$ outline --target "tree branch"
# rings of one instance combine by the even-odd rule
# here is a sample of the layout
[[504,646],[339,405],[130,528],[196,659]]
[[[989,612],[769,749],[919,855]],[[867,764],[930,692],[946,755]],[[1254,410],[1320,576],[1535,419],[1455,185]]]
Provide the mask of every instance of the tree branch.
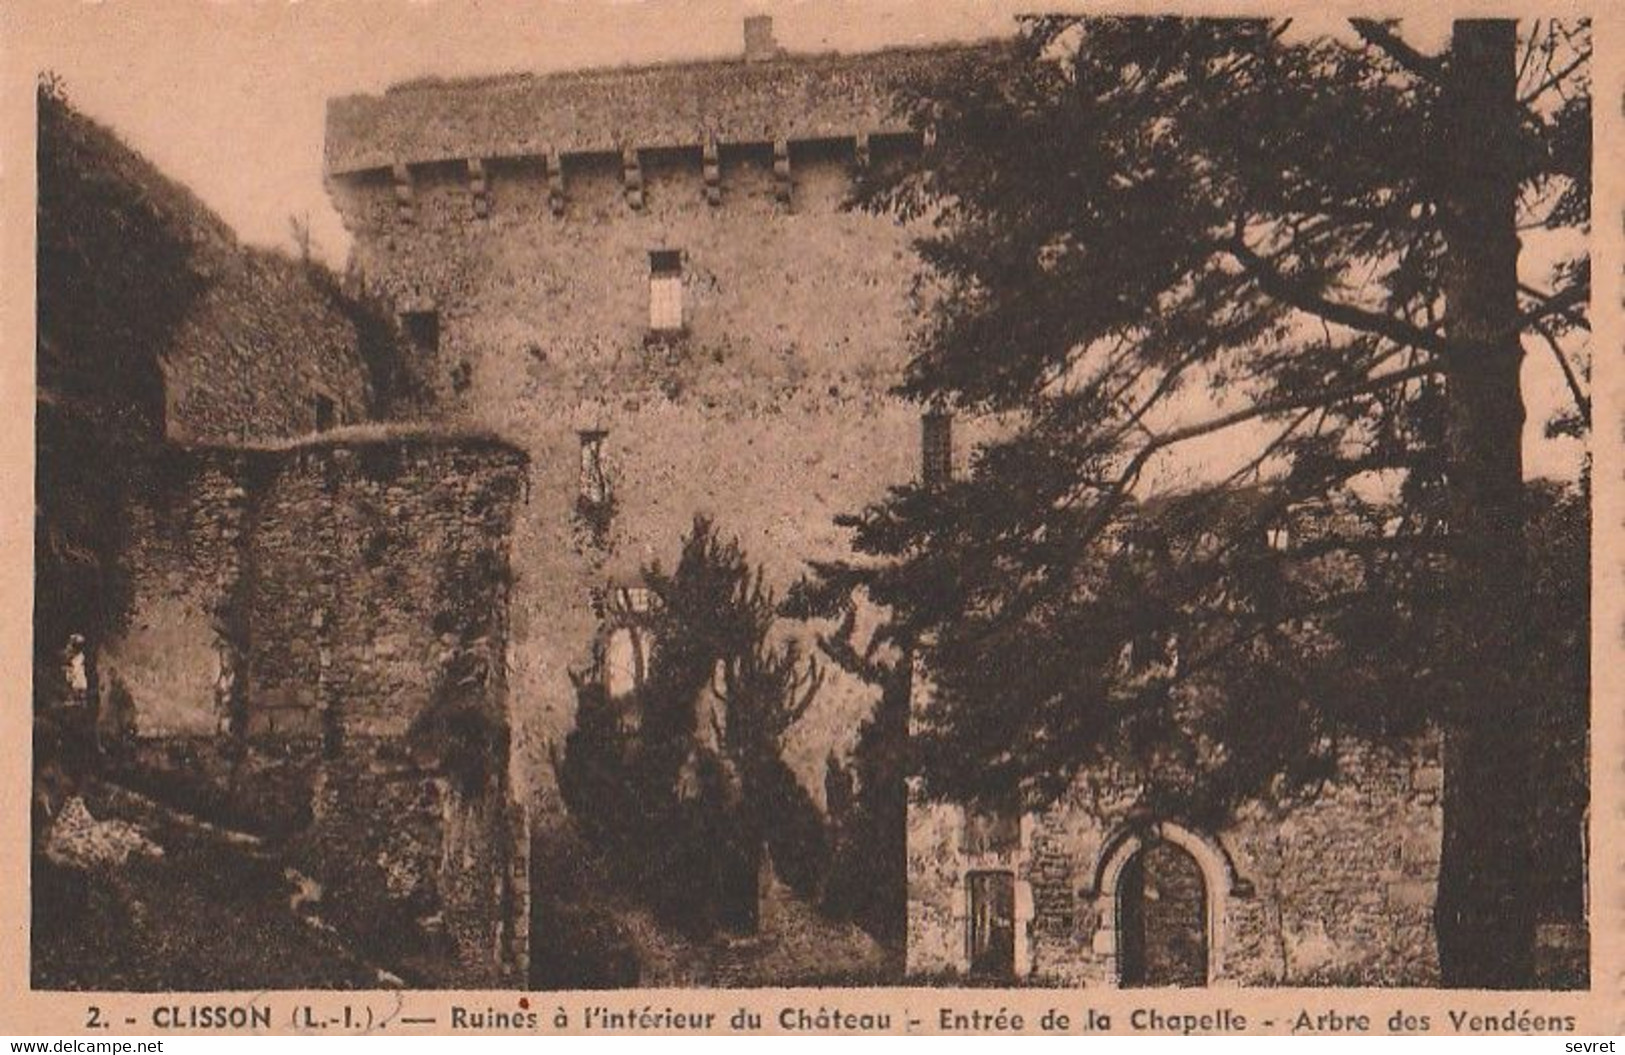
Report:
[[1406,70],[1435,84],[1442,82],[1445,65],[1440,58],[1424,54],[1403,40],[1392,28],[1394,23],[1362,18],[1352,18],[1351,24],[1358,34],[1368,43],[1380,49]]
[[1591,59],[1592,53],[1590,49],[1584,49],[1568,64],[1560,70],[1547,77],[1539,86],[1520,98],[1520,104],[1527,105],[1531,103],[1549,90],[1562,84],[1564,80]]
[[1156,453],[1171,446],[1230,428],[1257,419],[1296,410],[1328,405],[1443,372],[1441,367],[1434,359],[1423,363],[1314,393],[1263,401],[1246,408],[1161,433],[1137,450],[1114,481],[1079,535],[1084,545],[1107,525],[1112,514],[1125,498],[1143,470]]
[[[1531,24],[1530,31],[1525,35],[1523,48],[1516,74],[1515,83],[1521,84],[1537,47],[1536,41],[1541,31],[1541,20],[1535,19]],[[1551,37],[1551,31],[1548,26],[1547,35]]]
[[1254,278],[1262,291],[1292,307],[1336,324],[1385,338],[1396,344],[1441,354],[1446,350],[1443,336],[1397,318],[1354,306],[1331,301],[1283,275],[1264,258],[1249,248],[1239,234],[1228,245],[1229,251]]
[[1573,314],[1574,309],[1589,302],[1590,296],[1589,282],[1576,282],[1554,293],[1546,293],[1519,282],[1519,292],[1538,302],[1540,306],[1535,311],[1523,313],[1522,322],[1535,327],[1547,316],[1560,315],[1574,324],[1580,325],[1589,330],[1589,325],[1583,318]]
[[1577,375],[1552,331],[1538,320],[1532,320],[1531,326],[1545,341],[1552,353],[1562,373],[1584,423],[1588,430],[1592,425],[1592,405]]
[[1263,401],[1247,408],[1161,433],[1147,446],[1151,450],[1136,453],[1136,459],[1144,454],[1146,458],[1157,450],[1232,427],[1245,422],[1289,411],[1328,405],[1443,372],[1441,366],[1431,361],[1311,394]]

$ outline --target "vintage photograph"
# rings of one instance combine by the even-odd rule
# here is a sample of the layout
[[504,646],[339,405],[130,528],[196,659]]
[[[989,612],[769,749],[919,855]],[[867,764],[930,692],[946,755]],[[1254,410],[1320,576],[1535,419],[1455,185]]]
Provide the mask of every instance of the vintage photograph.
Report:
[[35,991],[752,989],[770,987],[1269,987],[1578,990],[1590,988],[1591,293],[1592,25],[1583,17],[1362,19],[1046,14],[1007,4],[439,4],[63,5],[37,79],[37,241],[30,982]]

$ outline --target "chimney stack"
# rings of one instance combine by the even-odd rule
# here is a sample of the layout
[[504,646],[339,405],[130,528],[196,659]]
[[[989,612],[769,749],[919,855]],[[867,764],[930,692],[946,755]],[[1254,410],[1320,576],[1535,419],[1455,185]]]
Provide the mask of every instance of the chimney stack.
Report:
[[765,15],[747,16],[744,21],[744,57],[747,62],[754,62],[771,60],[779,57],[783,52],[774,39],[772,17]]

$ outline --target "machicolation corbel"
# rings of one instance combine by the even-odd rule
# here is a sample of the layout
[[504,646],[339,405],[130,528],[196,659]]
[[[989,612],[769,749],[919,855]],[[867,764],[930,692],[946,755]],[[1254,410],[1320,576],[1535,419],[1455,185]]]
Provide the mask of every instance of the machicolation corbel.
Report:
[[710,206],[717,206],[721,204],[721,173],[719,148],[715,139],[708,137],[703,144],[702,153],[702,162],[705,199]]
[[391,169],[393,179],[395,200],[397,207],[397,218],[400,223],[411,224],[415,221],[415,209],[414,192],[411,171],[405,162],[395,162]]
[[774,143],[775,196],[781,204],[788,205],[792,203],[793,184],[788,140],[779,137]]
[[478,158],[468,158],[467,163],[471,208],[475,219],[486,219],[489,214],[489,184],[482,160]]
[[628,148],[623,151],[623,179],[626,201],[633,210],[641,210],[644,205],[644,182],[638,151],[634,148]]

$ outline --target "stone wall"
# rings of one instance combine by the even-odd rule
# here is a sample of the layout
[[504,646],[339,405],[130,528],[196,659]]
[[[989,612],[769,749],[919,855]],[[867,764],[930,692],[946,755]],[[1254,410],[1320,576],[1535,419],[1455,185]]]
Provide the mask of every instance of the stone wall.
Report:
[[166,436],[172,442],[196,444],[252,443],[315,432],[318,399],[331,403],[331,425],[356,424],[371,418],[373,387],[360,351],[356,327],[319,283],[296,261],[261,250],[239,248],[208,262],[207,287],[182,321],[164,358]]
[[[842,208],[860,172],[851,142],[793,155],[791,200],[780,201],[771,149],[722,152],[719,205],[709,204],[700,158],[676,154],[646,160],[639,208],[628,202],[618,161],[572,174],[561,215],[553,213],[545,167],[516,162],[486,166],[486,215],[475,216],[465,171],[447,165],[415,173],[410,222],[403,220],[391,182],[369,176],[330,180],[335,202],[356,237],[355,264],[405,310],[435,310],[439,318],[442,405],[454,420],[496,428],[531,455],[533,498],[516,528],[512,656],[517,779],[533,804],[556,817],[553,762],[575,720],[570,669],[585,669],[599,624],[591,597],[607,585],[634,585],[646,562],[672,562],[695,514],[709,514],[781,591],[806,571],[806,561],[850,555],[846,534],[833,521],[918,476],[921,410],[890,396],[907,360],[909,332],[931,295],[912,288],[918,269],[908,230],[888,218]],[[846,751],[875,698],[873,689],[832,673],[811,712],[791,736],[791,762],[812,794],[821,795],[825,757]],[[681,249],[686,332],[667,338],[649,334],[650,251]],[[598,538],[577,516],[581,430],[599,430],[614,503],[607,528]],[[875,144],[869,162],[881,166],[907,143]],[[960,457],[980,433],[960,429]]]
[[1107,988],[1119,985],[1119,907],[1115,877],[1146,839],[1157,838],[1185,849],[1203,870],[1208,896],[1209,985],[1436,986],[1439,966],[1431,928],[1441,834],[1440,781],[1436,742],[1429,740],[1397,752],[1356,745],[1344,753],[1340,778],[1312,799],[1290,806],[1249,805],[1218,833],[1194,830],[1137,812],[1135,790],[1124,781],[1100,773],[1081,775],[1068,798],[1023,820],[1019,842],[999,852],[973,853],[964,846],[964,810],[954,804],[915,802],[910,811],[908,971],[915,977],[953,977],[967,970],[966,874],[977,870],[1008,871],[1017,878],[1017,976],[1048,984]]
[[[844,207],[857,180],[926,143],[894,115],[891,86],[951,61],[987,61],[987,49],[946,49],[847,57],[779,58],[402,85],[380,96],[334,99],[327,112],[328,191],[355,240],[353,264],[401,312],[434,319],[435,346],[419,349],[446,418],[510,435],[534,465],[531,500],[515,522],[510,663],[513,787],[544,829],[562,820],[553,771],[575,716],[571,672],[584,670],[603,627],[594,599],[608,586],[636,585],[642,565],[671,561],[695,514],[710,515],[782,591],[813,561],[850,556],[846,534],[832,522],[919,474],[921,410],[892,396],[932,297],[909,243],[918,230]],[[1438,974],[1428,923],[1438,848],[1438,765],[1426,747],[1406,756],[1355,753],[1343,781],[1288,812],[1244,811],[1221,833],[1139,828],[1132,790],[1107,781],[1021,824],[1018,846],[967,858],[954,806],[916,804],[909,821],[909,962],[916,976],[953,975],[965,966],[964,873],[975,868],[1016,872],[1017,967],[1041,981],[1116,984],[1113,891],[1094,885],[1147,835],[1187,842],[1218,895],[1215,980],[1243,984],[1425,984]],[[845,753],[876,692],[832,672],[816,705],[790,737],[790,762],[817,798],[826,756]],[[655,253],[681,260],[682,329],[651,333],[651,274]],[[610,499],[591,519],[578,515],[584,435],[600,446]],[[958,461],[997,425],[957,422]],[[424,647],[410,629],[373,652],[373,662]]]
[[[98,656],[104,694],[127,692],[132,778],[162,787],[189,781],[203,811],[225,802],[229,821],[275,829],[290,837],[289,852],[323,884],[323,918],[421,985],[493,985],[523,970],[523,838],[510,787],[507,670],[509,538],[524,488],[525,456],[495,439],[351,430],[271,449],[173,449],[137,504],[130,630]],[[103,715],[121,710],[104,698]]]
[[767,62],[713,61],[539,75],[519,74],[464,81],[426,80],[394,87],[381,96],[349,96],[329,101],[325,163],[330,174],[350,174],[402,164],[547,156],[550,151],[567,156],[641,149],[699,147],[708,140],[723,144],[813,141],[907,130],[893,107],[894,87],[902,81],[982,53],[987,49],[943,46],[844,56],[838,54],[782,56]]
[[[125,487],[128,548],[123,559],[132,594],[126,626],[121,636],[102,644],[99,660],[102,723],[123,727],[143,737],[210,736],[227,729],[229,716],[216,700],[225,618],[241,574],[243,517],[247,504],[245,459],[223,454],[207,456],[165,449],[137,464],[138,479],[118,482]],[[126,692],[135,706],[133,712],[119,713],[117,697]]]
[[[331,400],[335,425],[369,418],[374,392],[357,330],[330,275],[285,255],[242,245],[228,225],[188,189],[169,178],[107,128],[69,107],[50,106],[41,127],[41,146],[59,185],[48,187],[41,251],[59,260],[83,254],[86,231],[106,240],[95,255],[64,273],[47,266],[48,274],[77,276],[73,289],[53,291],[48,307],[65,297],[58,315],[47,311],[47,333],[42,333],[41,381],[48,387],[77,383],[71,373],[117,370],[118,341],[139,333],[145,343],[122,354],[156,359],[163,378],[163,437],[171,442],[229,444],[296,436],[315,430],[317,396]],[[117,314],[138,309],[174,323],[158,333],[144,315],[140,326]],[[168,255],[153,253],[154,240],[173,249]],[[142,392],[121,391],[117,399],[138,399]],[[71,363],[70,377],[50,375]]]

